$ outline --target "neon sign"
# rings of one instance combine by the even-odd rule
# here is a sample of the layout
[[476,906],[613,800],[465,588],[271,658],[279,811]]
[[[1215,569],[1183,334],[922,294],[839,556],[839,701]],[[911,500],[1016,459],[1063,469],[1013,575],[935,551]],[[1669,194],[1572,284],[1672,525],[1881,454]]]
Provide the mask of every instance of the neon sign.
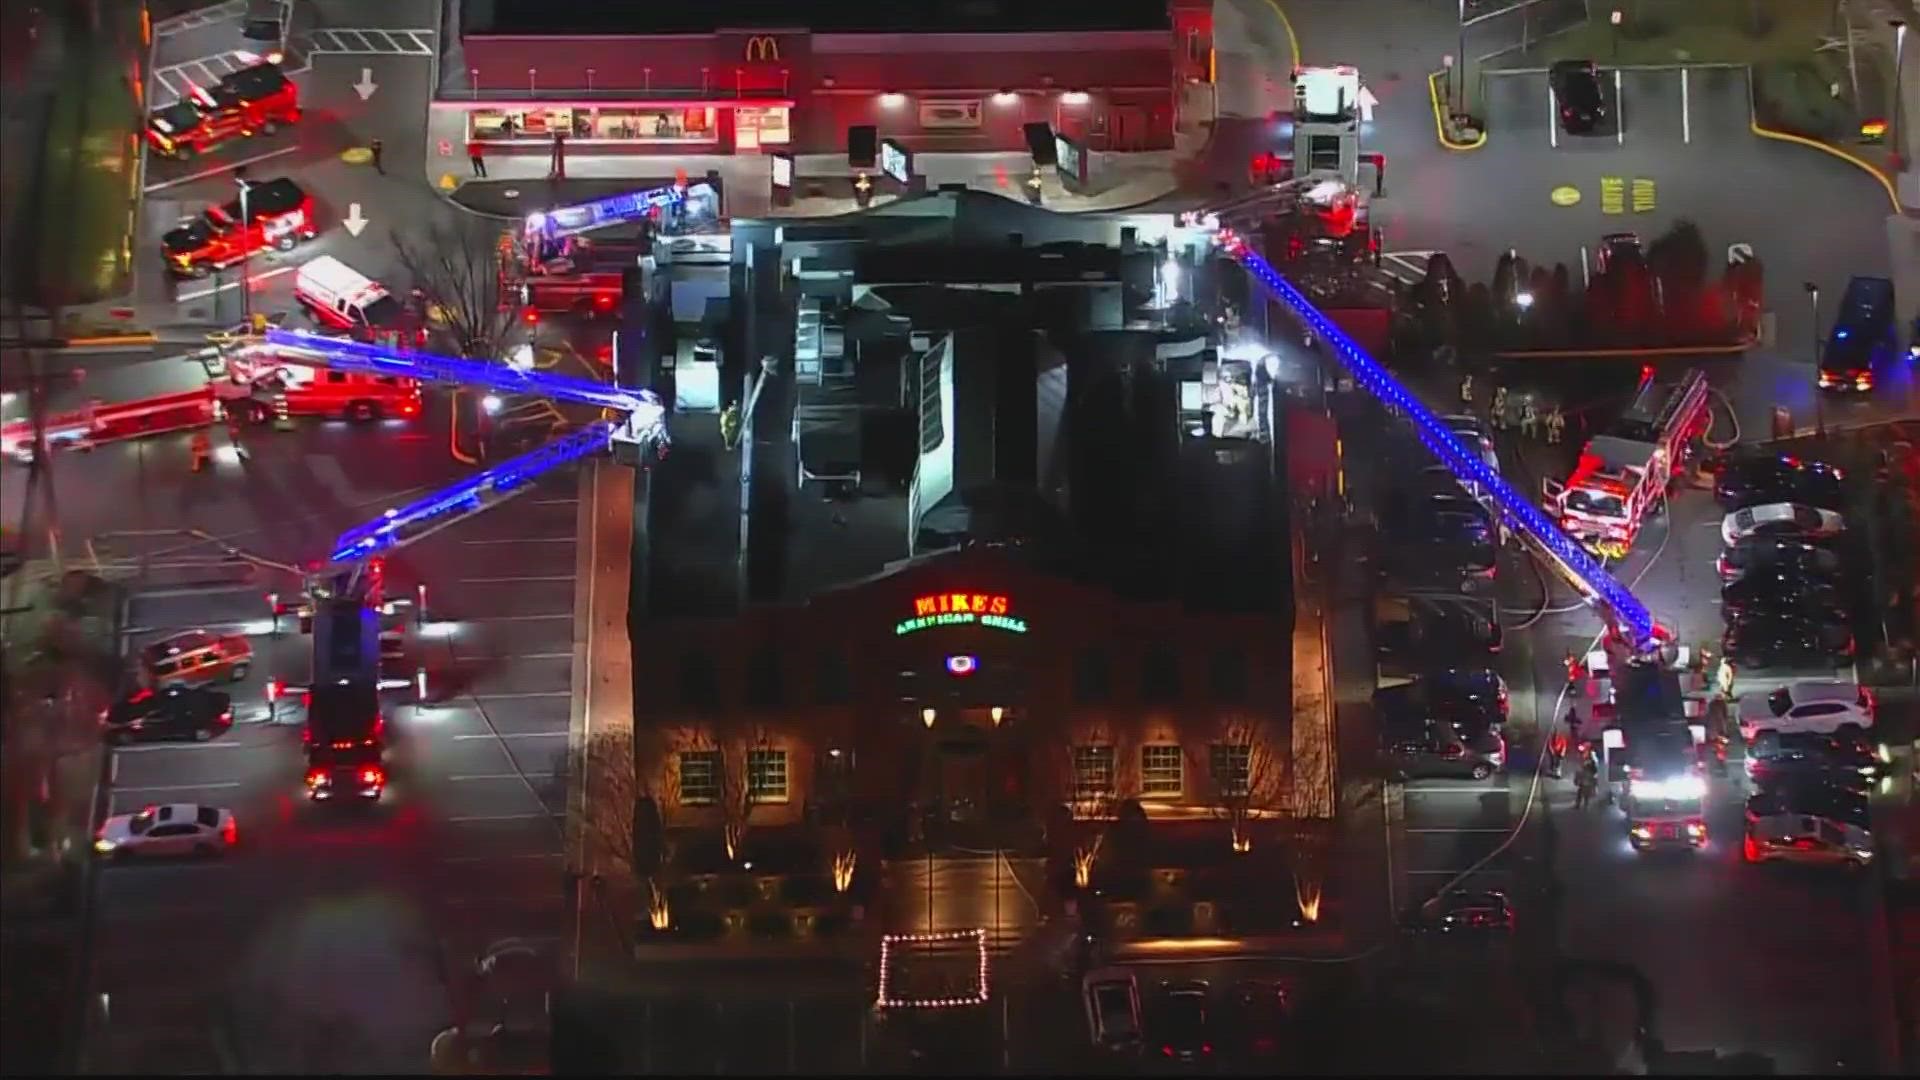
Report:
[[1003,594],[980,594],[955,592],[923,596],[913,599],[913,616],[896,623],[896,637],[940,626],[977,625],[1012,633],[1027,633],[1025,620],[1008,615],[1011,609],[1010,598]]

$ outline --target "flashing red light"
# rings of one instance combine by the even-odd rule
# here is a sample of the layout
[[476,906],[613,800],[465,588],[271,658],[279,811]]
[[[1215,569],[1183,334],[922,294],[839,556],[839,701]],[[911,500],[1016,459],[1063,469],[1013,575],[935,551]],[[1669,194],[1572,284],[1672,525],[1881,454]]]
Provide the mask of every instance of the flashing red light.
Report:
[[284,694],[284,684],[277,678],[268,680],[266,687],[266,696],[269,702],[277,701]]
[[604,310],[609,310],[615,305],[615,297],[609,293],[597,293],[594,298],[595,307]]
[[223,837],[226,843],[230,846],[237,843],[237,822],[230,818],[225,825],[223,829]]
[[528,325],[533,325],[537,324],[539,317],[537,310],[531,306],[527,306],[522,313],[522,321]]
[[1646,364],[1642,366],[1640,374],[1640,382],[1641,386],[1645,386],[1653,381],[1655,373],[1654,365],[1650,364]]
[[317,787],[327,783],[328,779],[325,769],[316,768],[311,770],[307,773],[306,782],[309,787]]
[[129,703],[138,703],[147,700],[153,696],[153,691],[150,689],[143,689],[130,696]]
[[1163,1046],[1163,1055],[1167,1057],[1172,1057],[1174,1053],[1174,1048],[1169,1044]]
[[362,770],[360,774],[360,778],[364,784],[373,785],[380,784],[383,780],[383,776],[380,770],[376,768],[369,767]]

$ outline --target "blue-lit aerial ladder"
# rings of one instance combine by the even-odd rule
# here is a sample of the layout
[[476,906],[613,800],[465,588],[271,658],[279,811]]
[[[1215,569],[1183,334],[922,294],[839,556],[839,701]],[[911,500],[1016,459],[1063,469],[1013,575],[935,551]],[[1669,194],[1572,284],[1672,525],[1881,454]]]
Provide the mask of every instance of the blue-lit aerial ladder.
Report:
[[1479,485],[1491,498],[1507,524],[1579,591],[1636,650],[1649,650],[1666,640],[1669,632],[1658,626],[1647,608],[1575,541],[1460,441],[1456,434],[1281,275],[1237,233],[1225,227],[1216,236],[1224,251],[1239,263],[1270,296],[1284,305],[1317,341],[1322,342],[1359,385],[1413,425],[1419,438],[1460,480]]
[[263,339],[238,346],[244,352],[309,366],[402,378],[500,393],[529,395],[603,409],[603,417],[530,452],[495,465],[407,505],[387,510],[374,521],[341,534],[329,554],[335,563],[350,564],[387,550],[401,547],[522,493],[537,476],[596,453],[610,452],[623,464],[636,465],[665,453],[669,444],[663,404],[652,391],[623,388],[549,373],[376,346],[299,331],[268,329]]
[[657,212],[680,206],[687,200],[688,190],[684,185],[675,184],[631,192],[529,214],[523,224],[523,243],[529,250],[596,229],[630,223],[651,217]]

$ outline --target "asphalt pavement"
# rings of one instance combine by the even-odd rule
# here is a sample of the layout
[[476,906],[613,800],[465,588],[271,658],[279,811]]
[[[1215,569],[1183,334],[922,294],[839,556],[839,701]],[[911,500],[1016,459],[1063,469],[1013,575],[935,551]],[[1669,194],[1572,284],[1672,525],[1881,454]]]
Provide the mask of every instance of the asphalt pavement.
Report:
[[[240,820],[241,848],[227,859],[194,864],[106,866],[99,875],[95,992],[106,995],[90,1067],[100,1072],[215,1068],[224,1060],[248,1071],[421,1071],[429,1039],[473,993],[466,971],[487,943],[518,936],[558,956],[572,912],[563,897],[561,825],[573,666],[577,485],[571,473],[543,480],[505,507],[432,535],[388,561],[395,593],[426,585],[428,622],[409,628],[402,672],[425,668],[430,692],[423,707],[403,691],[388,695],[394,785],[375,807],[310,806],[303,797],[297,707],[266,723],[263,685],[273,675],[297,685],[309,675],[311,641],[289,627],[274,638],[265,594],[297,590],[294,575],[221,559],[225,545],[281,565],[324,558],[334,534],[470,470],[449,459],[443,399],[429,395],[429,419],[418,425],[309,423],[290,433],[248,428],[245,462],[226,452],[223,432],[208,471],[191,473],[185,433],[58,456],[56,474],[68,556],[147,562],[147,579],[132,603],[129,651],[171,629],[205,626],[249,634],[257,649],[255,671],[234,689],[238,725],[210,743],[127,747],[115,751],[109,809],[118,813],[154,802],[197,801],[232,807]],[[119,378],[152,390],[168,386],[184,364],[171,360],[126,365]],[[14,521],[25,471],[6,462],[0,507]],[[183,946],[219,962],[181,966]],[[204,918],[210,889],[221,898],[219,919]]]

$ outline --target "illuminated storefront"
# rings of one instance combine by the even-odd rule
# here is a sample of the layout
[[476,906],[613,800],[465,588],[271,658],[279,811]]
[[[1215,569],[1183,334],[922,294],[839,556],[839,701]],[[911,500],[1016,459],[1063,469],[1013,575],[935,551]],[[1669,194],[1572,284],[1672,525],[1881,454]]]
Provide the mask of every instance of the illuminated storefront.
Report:
[[[814,29],[709,29],[696,32],[642,32],[637,27],[691,24],[693,17],[610,16],[595,23],[629,22],[636,30],[595,34],[553,32],[538,21],[461,26],[461,53],[466,70],[448,69],[433,108],[465,112],[470,137],[484,142],[537,143],[562,130],[573,140],[664,152],[699,143],[705,152],[845,153],[848,127],[869,125],[921,152],[1024,149],[1026,124],[1044,121],[1093,151],[1157,150],[1172,147],[1183,84],[1211,78],[1211,7],[1200,0],[1114,0],[1138,16],[1102,19],[1099,29],[981,32],[899,31],[899,20],[875,20],[890,29],[860,29],[844,9],[819,14]],[[800,3],[790,25],[808,24],[806,4]]]

